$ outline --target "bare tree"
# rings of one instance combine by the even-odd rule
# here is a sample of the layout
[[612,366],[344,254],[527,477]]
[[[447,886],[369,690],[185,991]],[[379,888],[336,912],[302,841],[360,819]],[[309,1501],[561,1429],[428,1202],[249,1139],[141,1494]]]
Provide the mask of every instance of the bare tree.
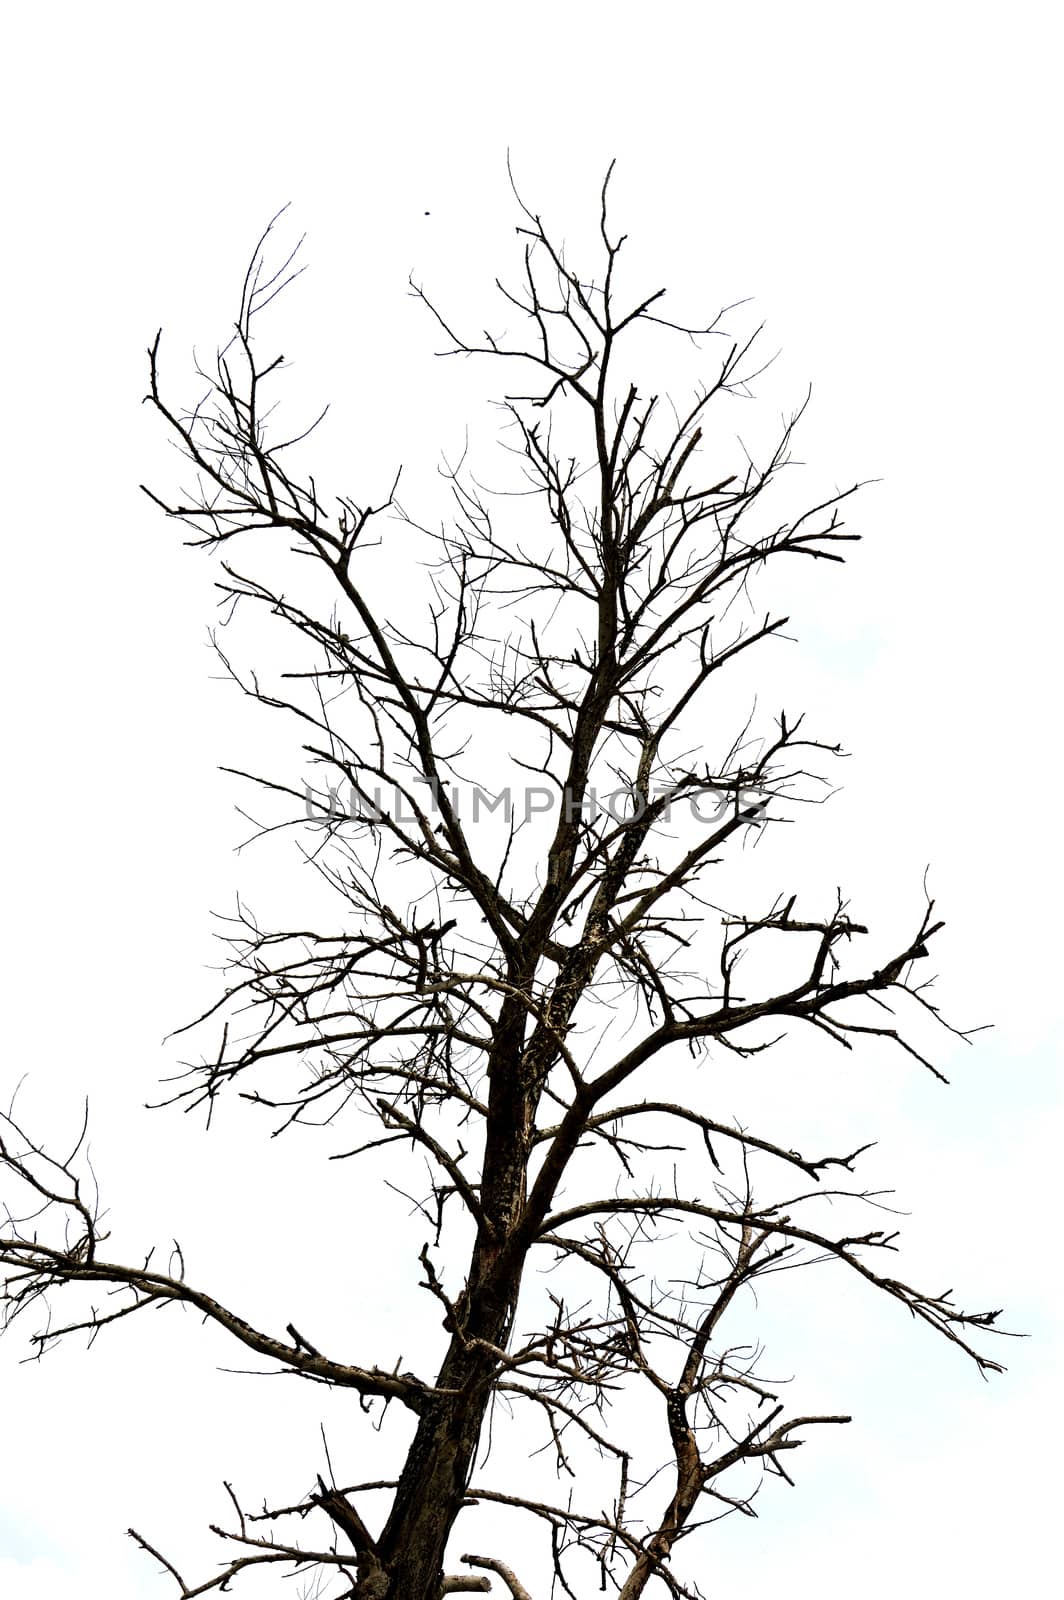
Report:
[[[832,1259],[987,1370],[1000,1370],[979,1346],[998,1313],[972,1313],[892,1275],[895,1233],[851,1216],[878,1198],[851,1179],[863,1150],[809,1153],[715,1115],[707,1060],[749,1060],[796,1031],[848,1051],[879,1038],[939,1075],[923,1041],[928,1018],[945,1027],[917,976],[940,924],[928,900],[905,941],[861,960],[870,936],[838,893],[807,909],[785,893],[755,909],[724,913],[708,899],[709,870],[743,842],[793,816],[835,751],[783,712],[769,728],[741,724],[705,751],[706,702],[731,715],[722,684],[733,662],[781,632],[787,618],[752,608],[762,570],[790,560],[842,561],[846,490],[780,521],[775,496],[800,412],[787,421],[762,459],[709,438],[715,412],[757,376],[755,344],[664,317],[661,292],[623,299],[603,186],[597,276],[579,272],[533,211],[522,205],[520,281],[500,291],[516,333],[467,337],[416,287],[451,355],[484,356],[514,375],[501,436],[504,485],[490,494],[465,460],[445,472],[450,503],[441,527],[422,526],[388,488],[332,499],[288,465],[294,444],[274,429],[271,390],[282,362],[259,355],[259,316],[297,270],[292,257],[271,271],[267,229],[244,283],[235,332],[191,412],[165,397],[157,337],[150,353],[150,398],[194,473],[190,491],[151,499],[220,559],[219,588],[231,614],[268,613],[293,645],[282,674],[223,661],[249,697],[296,720],[313,777],[253,778],[311,838],[305,854],[336,900],[334,925],[266,929],[242,907],[231,926],[231,981],[199,1025],[219,1028],[209,1054],[181,1080],[176,1100],[209,1108],[233,1087],[291,1127],[308,1121],[345,1130],[337,1155],[366,1158],[387,1144],[415,1149],[431,1174],[421,1195],[424,1308],[446,1336],[435,1374],[383,1369],[316,1348],[291,1322],[282,1333],[259,1330],[195,1286],[178,1251],[166,1267],[107,1260],[93,1187],[79,1154],[58,1160],[8,1119],[0,1153],[13,1188],[0,1244],[10,1317],[77,1285],[120,1291],[118,1301],[42,1326],[36,1348],[166,1301],[193,1307],[270,1365],[355,1394],[407,1434],[399,1476],[349,1485],[320,1475],[300,1501],[250,1514],[234,1492],[220,1568],[195,1581],[139,1534],[185,1597],[219,1591],[251,1569],[301,1570],[359,1600],[426,1600],[501,1586],[522,1600],[521,1550],[464,1555],[479,1506],[523,1512],[549,1543],[556,1593],[697,1596],[694,1532],[729,1511],[750,1512],[763,1473],[778,1474],[811,1430],[850,1419],[785,1411],[746,1344],[729,1342],[729,1314],[761,1278],[804,1263]],[[679,410],[639,381],[647,334],[718,351],[709,377]],[[504,1462],[511,1429],[539,1430],[550,1449],[542,1494],[516,1469],[487,1476],[479,1452]],[[398,528],[426,563],[401,605],[367,554]],[[682,1274],[656,1268],[676,1246],[677,1223],[687,1250]],[[278,564],[276,533],[299,560]]]

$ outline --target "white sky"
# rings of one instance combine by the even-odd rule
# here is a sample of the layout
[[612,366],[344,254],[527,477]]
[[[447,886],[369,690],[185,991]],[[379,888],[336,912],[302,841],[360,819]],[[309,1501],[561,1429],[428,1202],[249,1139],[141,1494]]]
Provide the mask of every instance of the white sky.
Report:
[[[383,20],[359,7],[53,5],[6,16],[4,338],[6,780],[3,1098],[26,1073],[23,1109],[41,1132],[69,1130],[89,1093],[94,1157],[117,1236],[131,1252],[179,1234],[194,1278],[253,1315],[299,1317],[303,1296],[339,1318],[373,1293],[396,1253],[342,1166],[325,1174],[339,1234],[323,1237],[316,1164],[230,1117],[208,1141],[189,1120],[139,1109],[179,1054],[159,1038],[215,995],[208,915],[257,881],[233,804],[247,798],[214,769],[250,738],[204,647],[211,573],[137,493],[142,478],[168,488],[175,467],[141,399],[146,345],[161,322],[174,377],[225,331],[247,255],[264,222],[287,201],[311,265],[282,314],[296,397],[334,401],[321,449],[358,495],[385,489],[399,460],[425,465],[460,442],[473,379],[451,363],[428,364],[433,332],[404,291],[411,269],[451,304],[484,305],[493,275],[513,260],[506,146],[526,194],[567,234],[585,227],[606,161],[617,156],[616,212],[648,277],[676,288],[676,307],[708,311],[747,295],[781,358],[770,383],[781,404],[815,385],[799,452],[828,484],[875,477],[854,520],[868,538],[846,570],[795,588],[785,688],[854,753],[841,795],[792,839],[797,871],[846,888],[866,921],[909,927],[925,864],[949,927],[937,950],[943,1000],[960,1023],[995,1022],[972,1050],[943,1053],[952,1090],[898,1064],[837,1073],[818,1117],[882,1142],[882,1165],[907,1209],[910,1276],[935,1285],[944,1269],[967,1304],[1007,1304],[1008,1325],[1036,1336],[1003,1349],[1011,1373],[989,1385],[885,1303],[829,1298],[775,1363],[796,1370],[795,1398],[832,1397],[856,1422],[802,1451],[797,1490],[774,1493],[758,1522],[733,1518],[710,1545],[700,1580],[710,1595],[831,1600],[951,1588],[974,1599],[1039,1590],[1056,1561],[1060,1343],[1055,1234],[1060,1016],[1058,669],[1060,513],[1051,489],[1060,424],[1058,19],[1049,5],[541,4],[405,6]],[[24,1600],[149,1600],[176,1592],[122,1537],[131,1522],[173,1554],[201,1551],[200,1526],[225,1514],[219,1481],[232,1475],[254,1497],[318,1470],[319,1390],[214,1372],[235,1354],[190,1319],[167,1313],[122,1323],[89,1354],[72,1344],[32,1367],[17,1329],[0,1347],[0,1590]],[[391,1361],[417,1307],[398,1287],[355,1340],[357,1359]],[[377,1474],[346,1433],[347,1403],[327,1411],[330,1442],[353,1473]]]

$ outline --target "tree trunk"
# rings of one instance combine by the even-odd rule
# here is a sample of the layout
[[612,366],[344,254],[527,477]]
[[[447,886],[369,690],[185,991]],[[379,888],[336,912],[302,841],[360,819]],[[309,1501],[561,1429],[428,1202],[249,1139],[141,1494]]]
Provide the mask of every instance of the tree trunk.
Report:
[[528,1161],[537,1094],[519,1069],[525,1007],[512,1003],[506,1007],[490,1081],[487,1136],[481,1187],[482,1213],[465,1288],[456,1310],[451,1340],[434,1386],[442,1394],[426,1403],[398,1485],[391,1511],[377,1545],[379,1557],[391,1580],[387,1600],[439,1600],[446,1544],[465,1497],[498,1363],[498,1352],[507,1346],[518,1297],[527,1246],[513,1247],[525,1204]]

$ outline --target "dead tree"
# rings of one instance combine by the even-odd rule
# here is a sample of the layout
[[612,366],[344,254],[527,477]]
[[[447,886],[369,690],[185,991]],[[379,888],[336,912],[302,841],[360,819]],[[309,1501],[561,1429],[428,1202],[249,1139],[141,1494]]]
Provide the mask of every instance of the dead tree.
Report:
[[[209,396],[188,412],[167,397],[157,338],[150,352],[150,401],[184,453],[195,487],[150,498],[220,560],[218,585],[231,615],[266,612],[292,644],[282,672],[222,657],[248,697],[295,720],[309,766],[255,782],[311,834],[306,855],[336,897],[334,926],[273,929],[241,910],[231,930],[231,982],[199,1025],[218,1028],[214,1046],[182,1081],[176,1098],[208,1107],[233,1088],[289,1125],[331,1122],[352,1160],[390,1143],[419,1151],[431,1172],[421,1264],[426,1317],[443,1323],[438,1370],[421,1374],[359,1364],[359,1327],[344,1351],[322,1352],[297,1330],[261,1331],[197,1288],[179,1255],[166,1268],[109,1261],[80,1156],[60,1161],[9,1121],[0,1148],[11,1190],[1,1243],[9,1315],[81,1286],[121,1291],[118,1302],[44,1324],[37,1347],[166,1300],[193,1307],[273,1367],[355,1394],[409,1434],[403,1469],[392,1480],[345,1484],[319,1477],[302,1500],[250,1515],[235,1493],[219,1570],[193,1581],[136,1532],[186,1597],[219,1591],[253,1569],[310,1572],[356,1600],[427,1600],[500,1586],[522,1600],[521,1550],[464,1556],[485,1507],[522,1511],[545,1538],[561,1593],[697,1596],[697,1530],[729,1511],[749,1512],[763,1473],[788,1477],[785,1461],[813,1429],[850,1419],[786,1412],[745,1348],[728,1343],[729,1314],[752,1284],[783,1268],[829,1257],[987,1370],[999,1370],[980,1345],[998,1313],[972,1313],[892,1275],[896,1233],[862,1222],[829,1228],[816,1199],[831,1193],[837,1220],[876,1198],[851,1179],[862,1151],[797,1151],[780,1128],[758,1134],[718,1114],[708,1063],[750,1062],[786,1033],[848,1051],[883,1039],[937,1075],[917,1020],[942,1022],[918,978],[940,924],[928,900],[900,948],[881,948],[839,895],[805,907],[785,892],[762,906],[722,913],[709,899],[712,873],[751,833],[790,819],[835,751],[786,712],[705,746],[705,706],[719,707],[731,664],[779,634],[787,618],[753,609],[763,568],[844,559],[846,490],[780,521],[774,496],[799,415],[788,420],[761,460],[710,440],[713,417],[757,372],[754,342],[669,320],[659,292],[623,299],[604,186],[596,273],[579,272],[534,212],[521,206],[521,272],[502,297],[512,333],[469,338],[416,286],[449,356],[483,357],[511,375],[502,441],[514,480],[490,495],[465,461],[447,472],[448,510],[441,527],[424,525],[385,487],[327,498],[270,416],[281,361],[259,355],[260,314],[297,269],[268,269],[269,229],[246,276],[234,335],[209,375]],[[714,352],[711,374],[679,410],[639,380],[647,334]],[[544,1488],[484,1469],[488,1417],[496,1450],[513,1422],[540,1429],[553,1454]],[[424,587],[398,596],[366,558],[369,545],[398,535],[424,557]],[[650,1259],[680,1222],[688,1244],[686,1274],[660,1277]],[[759,979],[741,957],[771,948],[771,981]],[[659,1428],[656,1442],[629,1425],[633,1405]],[[298,559],[275,571],[279,534]]]

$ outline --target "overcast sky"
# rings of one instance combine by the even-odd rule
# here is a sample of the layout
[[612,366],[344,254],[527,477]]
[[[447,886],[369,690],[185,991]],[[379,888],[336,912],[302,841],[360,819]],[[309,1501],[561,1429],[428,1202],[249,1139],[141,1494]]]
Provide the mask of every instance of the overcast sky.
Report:
[[[873,479],[854,522],[867,539],[844,572],[795,584],[787,686],[852,753],[841,794],[791,847],[849,893],[862,919],[902,925],[919,906],[924,867],[949,926],[937,951],[942,999],[959,1024],[994,1023],[971,1048],[943,1048],[951,1089],[906,1066],[840,1089],[842,1121],[881,1141],[881,1170],[897,1183],[914,1278],[932,1288],[945,1270],[965,1303],[1007,1305],[1009,1375],[989,1384],[887,1304],[824,1300],[824,1334],[802,1324],[782,1364],[855,1414],[854,1426],[803,1450],[797,1488],[767,1496],[760,1521],[734,1518],[710,1545],[701,1583],[718,1600],[897,1594],[1034,1592],[1056,1565],[1060,1375],[1057,1211],[1061,859],[1059,845],[1060,398],[1058,20],[1048,4],[585,4],[351,6],[193,3],[172,7],[53,4],[6,17],[4,335],[5,1022],[0,1098],[27,1074],[20,1104],[40,1133],[65,1137],[90,1096],[94,1161],[117,1237],[134,1254],[179,1235],[195,1280],[271,1317],[318,1293],[338,1245],[316,1231],[318,1165],[230,1117],[208,1141],[190,1119],[141,1109],[181,1055],[161,1038],[216,993],[210,915],[256,881],[235,783],[215,770],[250,736],[205,647],[212,573],[138,493],[141,480],[169,489],[177,465],[144,406],[145,348],[161,323],[176,382],[226,334],[249,249],[280,205],[310,265],[280,314],[296,402],[333,401],[321,458],[359,494],[381,494],[402,461],[416,473],[459,445],[475,392],[466,370],[428,359],[437,340],[406,289],[409,273],[474,311],[514,256],[506,148],[525,194],[566,237],[586,229],[606,162],[617,157],[615,205],[636,265],[694,315],[745,298],[772,351],[771,406],[814,394],[798,449],[817,485]],[[268,1494],[275,1463],[317,1471],[320,1415],[350,1469],[376,1475],[315,1388],[216,1372],[234,1353],[187,1318],[164,1311],[28,1367],[18,1327],[0,1344],[0,1589],[22,1600],[155,1600],[175,1590],[123,1537],[130,1522],[169,1551],[202,1551],[201,1526],[224,1515],[222,1477]],[[375,1330],[357,1359],[392,1361],[413,1305],[401,1292],[361,1306],[391,1256],[343,1167],[326,1172],[331,1215],[354,1218],[342,1243],[349,1303]]]

